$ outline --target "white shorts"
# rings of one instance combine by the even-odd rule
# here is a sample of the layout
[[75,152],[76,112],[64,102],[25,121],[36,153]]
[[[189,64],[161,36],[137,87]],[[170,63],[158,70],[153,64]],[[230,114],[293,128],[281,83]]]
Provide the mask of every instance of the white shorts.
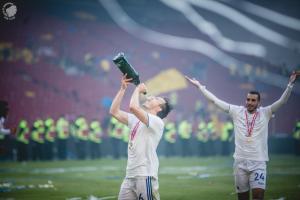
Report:
[[148,176],[146,177],[126,178],[124,179],[119,192],[118,200],[160,200],[160,197],[158,191],[159,186],[158,181],[158,180],[152,177]]
[[264,189],[265,191],[266,185],[266,175],[267,177],[266,168],[266,162],[264,161],[257,161],[241,159],[235,159],[234,164],[234,171],[235,183],[236,191],[237,193],[241,193],[249,191],[250,189],[259,188]]

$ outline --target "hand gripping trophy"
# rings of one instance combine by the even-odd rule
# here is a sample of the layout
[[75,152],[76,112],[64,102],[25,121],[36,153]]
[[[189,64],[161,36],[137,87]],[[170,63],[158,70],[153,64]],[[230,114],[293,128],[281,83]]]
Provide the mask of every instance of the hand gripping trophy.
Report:
[[[119,69],[124,75],[127,74],[126,78],[132,78],[132,83],[137,86],[138,85],[140,84],[139,74],[138,73],[128,62],[125,57],[124,53],[122,52],[121,51],[113,60],[113,61]],[[145,92],[144,94],[146,94]]]

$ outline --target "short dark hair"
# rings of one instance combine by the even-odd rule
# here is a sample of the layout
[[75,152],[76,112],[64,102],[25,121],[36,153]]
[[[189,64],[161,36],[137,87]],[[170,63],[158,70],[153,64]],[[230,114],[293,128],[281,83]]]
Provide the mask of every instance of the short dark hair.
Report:
[[165,103],[161,105],[160,106],[162,110],[157,113],[157,117],[158,116],[162,119],[164,119],[169,113],[173,108],[173,106],[169,103],[169,99],[165,97],[163,98],[165,101]]
[[252,90],[254,91],[249,91],[248,94],[251,94],[259,96],[258,97],[258,101],[260,101],[260,93],[257,91]]

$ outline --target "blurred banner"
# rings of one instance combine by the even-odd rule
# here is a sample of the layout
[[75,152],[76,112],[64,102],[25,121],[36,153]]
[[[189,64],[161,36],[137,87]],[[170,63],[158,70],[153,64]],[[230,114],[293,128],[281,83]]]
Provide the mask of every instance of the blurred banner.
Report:
[[187,87],[187,83],[182,73],[181,73],[174,68],[170,68],[172,69],[165,70],[160,73],[147,81],[145,83],[148,88],[148,92],[152,95],[157,95],[163,93],[169,92],[182,89]]

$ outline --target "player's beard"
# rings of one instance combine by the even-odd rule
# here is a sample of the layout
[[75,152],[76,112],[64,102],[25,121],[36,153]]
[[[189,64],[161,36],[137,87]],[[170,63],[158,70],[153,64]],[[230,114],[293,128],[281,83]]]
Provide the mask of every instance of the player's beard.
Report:
[[247,110],[250,114],[251,113],[255,112],[258,107],[258,105],[255,106],[247,105],[246,104]]

